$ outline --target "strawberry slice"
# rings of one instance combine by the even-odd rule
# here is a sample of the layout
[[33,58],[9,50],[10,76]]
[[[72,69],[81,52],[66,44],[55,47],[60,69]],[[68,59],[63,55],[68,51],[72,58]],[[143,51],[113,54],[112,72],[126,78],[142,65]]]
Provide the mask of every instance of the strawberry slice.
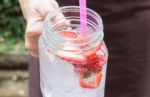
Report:
[[88,67],[90,71],[96,72],[100,72],[102,69],[102,60],[100,56],[96,54],[96,52],[92,53],[90,55],[86,56],[87,62],[86,66]]
[[61,35],[68,38],[77,38],[78,36],[79,35],[75,32],[67,31],[64,31],[60,32],[60,34]]
[[84,64],[82,65],[86,64],[86,60],[84,56],[80,54],[77,53],[79,52],[74,52],[62,51],[58,51],[57,54],[57,56],[63,60],[65,60],[74,64]]
[[[57,51],[56,55],[62,59],[72,63],[75,64],[85,64],[86,62],[85,58],[83,54],[81,54],[82,52],[81,53],[82,50],[78,47],[64,47],[66,46],[62,47],[63,51],[59,50],[61,51]],[[60,31],[60,35],[61,35],[68,38],[77,38],[78,36],[78,34],[74,31],[75,32],[71,31],[62,31],[61,33]],[[68,41],[64,42],[64,44],[70,44],[74,42],[72,41]]]
[[104,58],[105,54],[102,48],[104,47],[102,46],[104,45],[100,44],[98,46],[90,50],[85,53],[84,54],[84,55],[87,60],[87,65],[86,63],[87,69],[88,67],[90,71],[96,72],[100,72],[102,69],[102,67],[104,63]]
[[97,73],[89,73],[84,77],[80,79],[80,86],[83,88],[93,89],[98,87],[100,84],[102,77],[102,76],[101,72]]

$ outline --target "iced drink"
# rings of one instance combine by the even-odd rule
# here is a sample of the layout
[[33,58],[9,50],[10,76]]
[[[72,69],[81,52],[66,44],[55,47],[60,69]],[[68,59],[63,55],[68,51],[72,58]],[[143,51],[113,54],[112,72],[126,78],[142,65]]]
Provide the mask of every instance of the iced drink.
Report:
[[[45,29],[42,36],[41,35],[39,43],[40,53],[40,73],[41,87],[42,93],[44,97],[104,97],[104,91],[106,74],[107,60],[108,56],[107,49],[103,40],[103,29],[101,20],[99,16],[94,12],[88,9],[89,14],[88,17],[88,33],[83,35],[80,31],[79,11],[79,7],[75,6],[69,6],[67,7],[62,7],[59,12],[53,13],[55,15],[48,15],[46,19],[46,20]],[[54,18],[60,11],[66,19],[58,17],[60,18],[55,17],[54,23],[53,21],[50,26],[47,21],[52,20],[51,18]],[[69,21],[69,24],[64,24],[64,26],[60,28],[52,25],[59,25],[63,24],[66,20]]]

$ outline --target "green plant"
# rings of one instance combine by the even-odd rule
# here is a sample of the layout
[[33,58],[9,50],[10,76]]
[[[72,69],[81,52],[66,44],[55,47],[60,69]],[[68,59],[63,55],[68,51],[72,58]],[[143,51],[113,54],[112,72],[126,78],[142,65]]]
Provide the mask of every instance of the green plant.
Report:
[[[24,36],[25,24],[22,14],[18,1],[19,0],[0,0],[0,52],[6,52],[11,51],[15,49],[17,49],[21,51],[25,51],[24,45],[23,40],[24,42]],[[15,47],[17,46],[15,45],[21,45],[19,46]]]

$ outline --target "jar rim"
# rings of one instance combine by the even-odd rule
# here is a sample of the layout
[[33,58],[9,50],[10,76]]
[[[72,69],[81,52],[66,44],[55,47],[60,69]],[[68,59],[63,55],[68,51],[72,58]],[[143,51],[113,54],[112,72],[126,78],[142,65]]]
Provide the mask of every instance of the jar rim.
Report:
[[[97,38],[98,36],[99,40],[102,40],[103,38],[103,25],[101,17],[100,18],[99,14],[92,10],[88,8],[87,7],[87,12],[91,12],[89,13],[92,17],[93,15],[97,17],[93,19],[96,19],[97,23],[97,27],[95,32],[93,33],[91,33],[83,37],[73,38],[66,38],[58,36],[60,38],[67,40],[72,40],[70,41],[75,40],[83,39],[96,36]],[[51,29],[49,27],[51,26],[49,22],[50,17],[51,17],[60,12],[63,12],[68,9],[68,10],[72,8],[73,9],[78,9],[75,11],[79,12],[79,6],[62,6],[64,7],[57,8],[53,11],[48,14],[45,19],[44,24],[44,29],[46,29],[45,32],[42,33],[42,35],[46,43],[49,44],[49,39],[46,37],[48,37],[46,32],[51,32]],[[72,46],[73,46],[73,44],[69,45]]]

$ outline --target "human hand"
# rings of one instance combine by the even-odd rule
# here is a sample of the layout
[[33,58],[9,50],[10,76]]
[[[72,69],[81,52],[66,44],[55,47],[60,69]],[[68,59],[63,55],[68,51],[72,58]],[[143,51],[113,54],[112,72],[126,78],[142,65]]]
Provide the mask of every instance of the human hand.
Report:
[[58,5],[56,1],[54,0],[19,0],[20,5],[25,19],[27,22],[27,24],[25,34],[25,45],[26,47],[29,51],[33,57],[38,57],[38,41],[39,37],[43,31],[43,23],[45,18],[48,13],[53,11],[54,9],[58,8]]

